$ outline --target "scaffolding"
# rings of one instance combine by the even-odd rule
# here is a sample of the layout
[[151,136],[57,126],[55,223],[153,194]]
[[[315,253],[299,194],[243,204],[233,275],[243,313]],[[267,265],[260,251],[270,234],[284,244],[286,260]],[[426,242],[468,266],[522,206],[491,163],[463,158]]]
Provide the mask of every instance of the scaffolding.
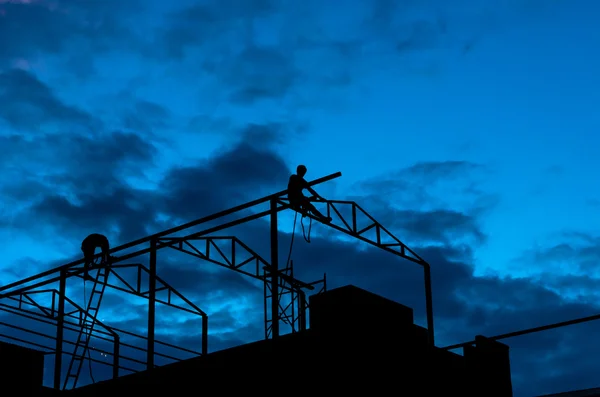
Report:
[[[54,355],[54,389],[76,388],[84,360],[96,361],[89,356],[91,338],[95,337],[112,343],[112,351],[95,349],[111,359],[112,375],[115,379],[123,371],[136,372],[121,363],[125,360],[145,365],[145,369],[155,368],[155,356],[179,360],[155,351],[156,346],[163,345],[198,356],[208,354],[208,315],[157,275],[157,252],[164,248],[175,250],[255,279],[264,284],[264,318],[265,338],[277,339],[281,333],[281,326],[285,324],[294,332],[305,331],[308,306],[307,292],[320,293],[326,290],[326,277],[309,283],[294,279],[293,260],[283,268],[279,264],[278,214],[291,207],[285,190],[261,198],[111,249],[109,263],[95,263],[91,268],[93,286],[84,308],[77,305],[67,294],[67,281],[84,279],[84,259],[78,260],[7,285],[0,288],[0,310],[53,325],[56,329],[55,336],[43,335],[53,340],[54,346],[41,345],[11,336],[1,335],[20,343],[32,345]],[[421,266],[424,274],[426,317],[430,345],[434,346],[434,329],[430,265],[391,233],[354,201],[322,200],[319,204],[327,207],[323,212],[332,219],[326,226]],[[104,324],[96,318],[106,287],[146,299],[148,316],[146,337]],[[193,351],[156,340],[155,333],[157,302],[201,318],[201,351]],[[266,217],[270,220],[270,259],[266,260],[235,236],[214,235],[229,228]],[[119,349],[127,344],[120,340],[123,334],[145,339],[144,361],[124,356]],[[338,172],[309,182],[310,187],[342,176]],[[65,339],[66,329],[75,330],[77,335],[74,342]],[[149,255],[148,265],[126,262]],[[133,281],[124,274],[127,269],[135,271],[137,277]],[[70,357],[67,372],[63,373],[63,357]],[[42,305],[39,296],[51,294]],[[303,214],[312,221],[320,220],[310,214]],[[238,215],[237,219],[224,221],[230,215]],[[33,332],[13,325],[14,329],[25,332]],[[66,344],[74,347],[72,352],[65,350]],[[166,298],[157,297],[158,292],[166,293]],[[47,287],[58,283],[58,288],[51,289]],[[177,298],[181,303],[175,304],[172,298]],[[181,232],[186,232],[185,236],[176,236]],[[94,260],[101,261],[101,253]],[[253,210],[253,214],[243,214]]]

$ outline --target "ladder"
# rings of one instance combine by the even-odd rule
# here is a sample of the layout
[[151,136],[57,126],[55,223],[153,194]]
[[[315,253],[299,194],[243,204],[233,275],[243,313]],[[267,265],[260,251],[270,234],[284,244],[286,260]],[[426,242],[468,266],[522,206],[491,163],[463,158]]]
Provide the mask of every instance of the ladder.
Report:
[[[97,316],[106,286],[109,270],[107,263],[101,263],[96,276],[93,282],[93,286],[87,302],[86,309],[87,315],[82,320],[81,326],[65,379],[63,389],[66,389],[71,379],[72,381],[72,388],[75,389],[82,368],[86,353],[88,353],[90,339],[94,330],[95,322],[94,320]],[[84,283],[87,281],[84,278]]]

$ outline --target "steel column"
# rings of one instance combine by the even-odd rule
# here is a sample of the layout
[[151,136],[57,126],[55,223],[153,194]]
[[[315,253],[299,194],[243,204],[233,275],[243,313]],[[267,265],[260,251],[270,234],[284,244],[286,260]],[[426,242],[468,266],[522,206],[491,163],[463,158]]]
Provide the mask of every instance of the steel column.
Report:
[[149,293],[148,297],[149,301],[148,306],[148,329],[147,352],[147,370],[154,368],[155,328],[156,291],[157,260],[157,239],[152,239],[150,243],[151,251],[150,249],[149,278]]
[[54,380],[54,389],[60,390],[62,371],[63,342],[64,334],[64,322],[65,306],[66,284],[66,270],[60,270],[59,288],[57,322],[57,331],[56,340],[55,357]]
[[306,295],[304,291],[302,290],[298,290],[298,308],[299,326],[299,330],[301,331],[305,331],[306,329]]
[[119,370],[120,346],[120,339],[118,335],[114,335],[113,358],[113,375],[112,373],[113,379],[114,379],[118,378],[119,374]]
[[423,266],[424,270],[424,274],[426,306],[427,324],[430,345],[433,347],[435,346],[434,331],[433,305],[432,298],[432,289],[431,276],[430,265],[427,263]]
[[209,316],[206,315],[202,316],[202,351],[201,349],[202,355],[204,355],[208,354],[208,317]]
[[276,198],[272,198],[270,202],[270,227],[271,263],[271,300],[272,322],[271,326],[272,334],[272,338],[275,339],[279,336],[279,286],[278,239],[278,225],[277,202]]

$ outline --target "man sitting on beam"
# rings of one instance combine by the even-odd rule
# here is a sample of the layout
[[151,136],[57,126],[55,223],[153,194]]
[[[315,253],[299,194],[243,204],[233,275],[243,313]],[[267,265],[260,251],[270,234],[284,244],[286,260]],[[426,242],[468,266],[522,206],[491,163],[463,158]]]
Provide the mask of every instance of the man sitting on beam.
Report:
[[[326,201],[315,190],[310,187],[308,183],[304,178],[307,171],[307,167],[303,165],[298,165],[297,169],[297,173],[290,176],[288,186],[288,198],[292,209],[300,212],[304,215],[308,212],[310,212],[322,222],[327,223],[331,222],[332,218],[325,216],[315,208],[311,201]],[[308,190],[313,195],[310,198],[303,195],[303,191],[304,189]]]

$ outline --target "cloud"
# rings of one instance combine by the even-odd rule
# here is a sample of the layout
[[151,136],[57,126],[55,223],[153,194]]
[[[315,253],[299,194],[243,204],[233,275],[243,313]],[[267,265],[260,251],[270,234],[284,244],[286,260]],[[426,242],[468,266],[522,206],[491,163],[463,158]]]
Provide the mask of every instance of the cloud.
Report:
[[92,118],[84,111],[68,105],[55,96],[51,89],[34,75],[26,71],[17,69],[12,69],[0,74],[0,119],[7,123],[12,128],[29,132],[49,124],[62,126],[66,123],[78,124],[77,123],[89,124]]
[[[133,133],[88,129],[85,135],[67,128],[74,124],[78,127],[81,117],[82,127],[96,125],[96,120],[84,113],[72,110],[58,102],[47,100],[41,100],[30,91],[33,98],[31,102],[38,106],[40,118],[48,114],[48,119],[59,119],[66,124],[62,133],[38,131],[31,137],[23,134],[0,137],[1,144],[5,151],[0,163],[3,174],[2,182],[4,187],[1,195],[6,204],[13,204],[12,227],[28,229],[38,216],[58,226],[65,226],[67,236],[70,229],[81,227],[87,222],[95,223],[96,227],[109,227],[111,220],[104,217],[100,211],[120,217],[130,206],[132,201],[145,202],[144,196],[123,188],[129,178],[144,177],[142,170],[152,165],[156,150],[152,142],[145,140]],[[51,98],[47,90],[42,90],[42,99]],[[28,108],[24,100],[16,109]],[[73,218],[85,223],[78,225],[73,224]],[[33,117],[18,118],[13,119],[32,121]]]
[[566,231],[551,236],[542,243],[523,252],[515,259],[511,265],[515,272],[521,269],[526,269],[527,276],[537,280],[558,293],[565,299],[593,303],[598,295],[597,290],[600,283],[600,274],[597,269],[597,264],[600,259],[600,239],[596,236],[589,233]]
[[[205,49],[214,49],[219,39],[225,36],[247,31],[247,26],[242,23],[255,18],[271,14],[276,10],[274,3],[268,0],[248,1],[228,0],[224,2],[208,1],[201,4],[195,4],[172,12],[167,16],[168,26],[161,36],[159,42],[163,45],[168,57],[183,58],[187,49],[192,46],[201,47]],[[224,54],[221,50],[218,54]]]
[[161,184],[161,190],[164,194],[168,211],[180,219],[197,218],[201,215],[208,215],[214,212],[226,209],[230,205],[242,203],[264,193],[281,190],[281,186],[285,186],[289,173],[288,168],[282,158],[270,151],[257,148],[245,140],[234,147],[223,151],[200,165],[173,169]]
[[[485,243],[485,233],[479,228],[476,214],[468,212],[419,211],[399,213],[379,212],[377,219],[395,232],[414,231],[405,242],[431,264],[438,343],[448,344],[472,339],[475,334],[493,335],[592,314],[598,309],[594,303],[566,300],[555,291],[536,280],[473,276],[474,249],[460,241],[463,235],[480,236],[480,244]],[[116,224],[121,232],[114,244],[159,230],[158,212],[168,215],[171,220],[196,218],[259,196],[258,191],[272,192],[284,187],[289,170],[282,158],[268,149],[261,150],[242,140],[234,147],[216,152],[207,160],[192,166],[176,169],[165,175],[158,191],[143,192],[125,184],[102,195],[86,196],[85,186],[74,182],[69,187],[71,196],[84,197],[76,204],[54,196],[47,196],[31,209],[31,215],[41,222],[54,225],[74,236],[84,223],[100,229]],[[417,322],[424,324],[424,293],[421,268],[417,265],[326,232],[325,226],[315,223],[310,245],[297,236],[292,253],[297,278],[306,281],[318,280],[326,271],[329,289],[350,283],[375,292],[414,308]],[[159,275],[199,305],[213,320],[211,342],[214,350],[262,337],[262,294],[260,286],[228,270],[222,270],[185,255],[176,255],[163,250],[160,254]],[[577,386],[584,378],[573,378],[569,368],[578,367],[582,374],[593,364],[578,358],[585,348],[580,342],[588,331],[581,328],[506,341],[512,348],[515,387],[522,391],[541,383]],[[198,323],[182,321],[169,313],[158,326],[165,339],[198,345]],[[398,172],[408,182],[411,177],[444,180],[452,177],[461,179],[459,170],[477,168],[467,164],[453,163],[448,166],[418,165]],[[234,234],[256,251],[268,257],[268,222],[258,221],[223,234]],[[106,304],[114,326],[140,329],[146,326],[142,315],[128,316],[140,311],[137,306],[131,307],[108,300]],[[281,231],[281,261],[289,246],[291,234]],[[556,372],[553,359],[568,364],[562,372]],[[557,249],[553,254],[572,255],[572,251]],[[147,159],[149,154],[143,150],[136,161]],[[79,224],[68,223],[77,218]],[[369,206],[357,198],[368,210]],[[396,221],[400,214],[404,220]]]
[[479,225],[481,217],[493,209],[499,200],[499,195],[486,191],[482,186],[483,178],[489,171],[484,166],[463,161],[446,161],[444,162],[422,162],[384,175],[359,182],[354,187],[356,198],[362,200],[377,219],[389,219],[387,225],[399,234],[410,240],[429,243],[440,242],[444,244],[462,242],[479,246],[487,240]]
[[[274,148],[254,144],[259,137],[263,140],[275,137],[281,132],[275,125],[247,125],[240,132],[236,146],[219,149],[204,161],[167,171],[153,190],[137,188],[125,182],[128,167],[134,169],[153,162],[156,149],[133,133],[112,132],[102,140],[74,135],[43,135],[37,143],[55,148],[54,157],[69,160],[52,175],[37,179],[21,180],[5,191],[14,200],[27,200],[27,195],[36,195],[30,206],[22,208],[23,227],[35,221],[60,234],[76,256],[78,242],[87,232],[106,232],[114,246],[158,231],[181,221],[188,221],[279,190],[285,186],[290,169]],[[562,297],[546,279],[518,279],[473,276],[474,248],[485,244],[487,236],[480,226],[482,197],[489,196],[474,176],[488,171],[479,165],[457,161],[442,163],[420,163],[380,178],[358,184],[354,198],[379,221],[432,265],[434,309],[439,342],[448,344],[472,339],[475,334],[493,335],[592,314],[598,309],[594,302]],[[419,266],[330,233],[323,225],[315,224],[310,245],[297,236],[292,253],[296,278],[308,282],[320,279],[326,271],[329,288],[349,284],[354,284],[415,308],[417,323],[425,324],[423,273]],[[220,349],[262,337],[262,291],[259,285],[229,270],[221,270],[185,255],[163,250],[160,255],[159,275],[208,313],[211,319],[211,349]],[[511,340],[516,387],[526,391],[531,380],[576,385],[584,378],[572,378],[570,371],[554,372],[553,360],[569,363],[568,369],[579,364],[583,374],[592,363],[575,359],[584,350],[575,337],[588,332],[566,329],[562,332]],[[594,257],[596,240],[591,236],[572,234],[579,245],[559,246],[534,253],[536,261],[578,258],[582,264]],[[164,315],[157,329],[166,340],[198,347],[198,322],[186,322],[175,314]],[[137,306],[106,300],[107,323],[119,328],[142,330],[146,323]],[[221,234],[234,234],[265,258],[269,258],[268,222],[258,221]],[[12,146],[11,153],[27,153],[27,161],[52,161],[22,138],[13,137],[4,141]],[[424,187],[406,195],[398,207],[376,200],[375,192],[420,185]],[[448,208],[435,186],[446,182],[471,200],[464,200],[462,209]],[[281,231],[281,261],[287,254],[291,235]],[[573,281],[562,274],[554,283]],[[411,207],[418,197],[421,201],[417,210]],[[579,282],[590,282],[582,274]]]
[[351,57],[360,56],[360,47],[352,40],[328,37],[329,30],[323,23],[320,15],[313,7],[305,5],[290,7],[281,3],[267,1],[233,2],[237,5],[232,9],[222,2],[209,1],[172,12],[166,17],[166,26],[159,31],[156,48],[146,54],[151,58],[161,57],[182,62],[189,61],[197,74],[198,64],[206,75],[224,85],[223,99],[234,105],[243,106],[253,105],[265,100],[290,101],[297,105],[308,106],[318,98],[307,98],[305,94],[310,87],[318,88],[325,94],[348,86],[351,80]]
[[125,129],[152,136],[152,131],[161,130],[169,127],[172,116],[171,111],[166,107],[160,104],[150,101],[142,99],[131,98],[131,96],[127,94],[124,106],[122,124]]
[[[139,170],[152,164],[156,151],[152,143],[142,140],[137,134],[116,132],[104,135],[104,139],[64,135],[47,135],[34,142],[15,136],[5,140],[8,151],[13,157],[4,159],[6,167],[13,167],[19,158],[21,164],[16,171],[22,179],[7,181],[4,199],[8,202],[21,203],[21,212],[12,223],[12,227],[28,229],[34,220],[60,228],[62,238],[71,238],[82,235],[82,230],[104,232],[114,241],[129,241],[180,222],[198,218],[254,198],[255,194],[270,193],[285,185],[289,171],[282,158],[269,150],[255,147],[249,139],[255,139],[258,133],[264,139],[277,132],[270,127],[251,126],[242,132],[243,139],[234,148],[224,148],[208,160],[199,162],[195,165],[171,168],[158,183],[158,190],[139,189],[129,185],[127,176],[139,176]],[[43,173],[38,172],[45,164],[60,164]],[[169,224],[160,223],[159,214],[167,214]],[[46,147],[53,147],[53,152],[47,152]],[[30,175],[26,180],[22,175]]]
[[[124,3],[120,2],[106,2],[100,3],[77,0],[57,0],[49,1],[41,0],[39,1],[21,2],[13,1],[0,3],[1,14],[0,35],[3,39],[0,48],[0,62],[18,59],[30,59],[42,54],[55,55],[71,49],[71,45],[76,44],[77,40],[83,40],[89,47],[84,49],[89,51],[110,50],[117,48],[123,48],[122,44],[130,42],[134,37],[121,18],[134,8],[139,12],[139,2],[133,1]],[[87,52],[80,47],[80,56],[84,56]]]

